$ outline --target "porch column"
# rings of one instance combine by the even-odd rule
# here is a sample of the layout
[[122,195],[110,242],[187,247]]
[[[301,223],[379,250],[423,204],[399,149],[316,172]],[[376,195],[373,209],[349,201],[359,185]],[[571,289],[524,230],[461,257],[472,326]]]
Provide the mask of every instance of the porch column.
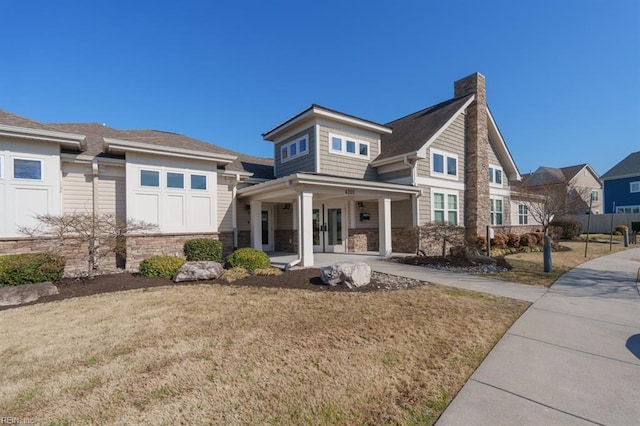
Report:
[[314,265],[313,244],[313,230],[312,219],[313,193],[302,191],[298,193],[298,200],[299,210],[298,220],[299,224],[298,229],[298,248],[301,261],[301,266],[306,267],[310,267]]
[[411,197],[412,213],[412,226],[415,227],[420,225],[419,220],[420,215],[419,208],[419,196],[417,195],[412,195]]
[[252,200],[250,203],[250,211],[251,243],[251,247],[258,250],[262,250],[262,201]]
[[378,198],[379,218],[379,253],[381,257],[388,257],[392,255],[391,232],[391,199],[388,197]]

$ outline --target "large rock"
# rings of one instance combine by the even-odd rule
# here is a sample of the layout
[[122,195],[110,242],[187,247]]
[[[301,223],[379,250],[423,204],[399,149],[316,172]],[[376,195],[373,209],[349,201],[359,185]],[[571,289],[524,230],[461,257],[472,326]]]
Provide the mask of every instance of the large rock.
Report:
[[44,296],[54,295],[59,293],[58,288],[50,282],[44,282],[46,283],[26,284],[15,286],[4,287],[0,288],[0,306],[11,306],[18,305],[34,301]]
[[321,269],[321,278],[324,283],[333,286],[340,284],[344,284],[350,289],[367,285],[370,281],[371,277],[371,269],[369,265],[363,262],[355,261],[345,261],[336,263]]
[[222,264],[212,261],[192,261],[186,263],[178,269],[173,279],[175,283],[188,281],[207,280],[217,279],[223,274],[224,270]]

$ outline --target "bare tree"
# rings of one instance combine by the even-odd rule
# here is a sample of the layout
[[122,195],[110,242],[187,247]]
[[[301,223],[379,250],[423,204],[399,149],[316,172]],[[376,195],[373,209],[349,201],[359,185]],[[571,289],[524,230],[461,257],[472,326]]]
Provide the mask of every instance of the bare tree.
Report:
[[426,251],[422,249],[422,245],[423,241],[430,242],[434,242],[437,244],[441,244],[442,252],[442,256],[445,257],[446,253],[447,245],[453,246],[462,244],[463,242],[464,227],[463,227],[446,222],[442,223],[437,223],[433,222],[420,226],[416,227],[416,231],[418,242],[418,253],[425,254]]
[[112,214],[73,213],[60,215],[38,215],[34,217],[40,223],[33,227],[22,227],[18,230],[25,235],[34,236],[48,236],[53,237],[57,240],[59,247],[63,247],[68,240],[75,240],[78,244],[86,243],[88,247],[87,260],[87,274],[90,278],[95,275],[101,259],[113,253],[117,256],[126,256],[125,235],[129,233],[154,229],[155,225],[133,220],[123,220]]

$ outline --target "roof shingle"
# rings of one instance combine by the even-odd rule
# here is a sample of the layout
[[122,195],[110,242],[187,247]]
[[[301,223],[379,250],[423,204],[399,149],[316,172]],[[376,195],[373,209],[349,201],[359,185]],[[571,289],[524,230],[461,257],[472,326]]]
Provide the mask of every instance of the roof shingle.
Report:
[[628,156],[618,163],[603,175],[600,177],[603,179],[609,179],[626,176],[640,175],[640,151],[633,153],[629,154]]

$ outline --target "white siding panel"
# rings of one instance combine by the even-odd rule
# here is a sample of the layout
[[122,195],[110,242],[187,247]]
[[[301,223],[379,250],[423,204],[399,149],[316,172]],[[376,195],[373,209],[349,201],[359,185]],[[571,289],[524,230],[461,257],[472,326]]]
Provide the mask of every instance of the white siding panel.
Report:
[[189,214],[191,215],[190,219],[194,226],[199,226],[208,227],[212,225],[212,206],[211,197],[205,196],[193,196],[191,199],[191,207]]
[[134,194],[136,210],[136,219],[158,226],[160,222],[159,211],[160,204],[159,201],[159,194]]
[[166,209],[167,219],[166,217],[166,222],[169,228],[179,230],[184,227],[185,222],[184,217],[184,196],[172,194],[167,196]]
[[38,225],[38,221],[35,219],[35,215],[50,214],[50,190],[43,188],[16,188],[14,202],[16,222],[16,228],[21,226],[30,227]]

